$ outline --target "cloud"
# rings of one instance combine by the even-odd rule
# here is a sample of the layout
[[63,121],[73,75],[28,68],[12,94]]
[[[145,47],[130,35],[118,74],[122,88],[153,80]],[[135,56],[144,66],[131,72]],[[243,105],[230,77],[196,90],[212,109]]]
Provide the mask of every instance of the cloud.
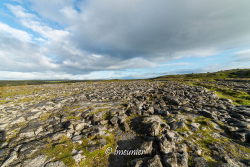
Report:
[[234,58],[237,60],[235,61],[242,62],[249,62],[250,65],[250,49],[245,49],[247,50],[243,50],[236,52]]
[[45,56],[47,54],[43,53],[47,50],[46,49],[40,47],[35,44],[28,41],[24,41],[20,40],[20,36],[17,36],[16,38],[12,36],[8,36],[0,33],[0,60],[1,58],[0,65],[0,71],[17,71],[21,72],[36,71],[44,71],[57,69],[58,65],[53,63],[51,59]]
[[17,5],[17,6],[9,4],[6,4],[6,5],[9,9],[15,16],[19,18],[34,19],[36,18],[36,16],[32,14],[26,12],[24,8],[20,6]]
[[32,37],[31,35],[24,31],[13,28],[8,25],[1,22],[0,23],[0,34],[5,35],[11,36],[17,38],[18,40],[25,41],[29,41],[27,42],[31,41]]
[[157,64],[149,61],[142,58],[133,58],[131,59],[122,61],[117,64],[114,64],[106,68],[112,70],[122,69],[135,68],[139,68],[148,67],[148,68],[157,66]]
[[[71,18],[73,17],[70,17],[72,14],[78,12],[73,9],[73,0],[33,0],[28,0],[30,1],[32,5],[31,8],[38,12],[40,15],[44,17],[59,23],[67,23],[71,22],[71,19],[78,19],[77,17]],[[69,16],[69,19],[68,17]]]
[[[250,1],[244,0],[236,3],[232,0],[227,1],[205,0],[200,1],[194,0],[177,2],[179,1],[161,0],[153,1],[131,0],[127,1],[119,0],[105,0],[101,1],[95,0],[88,0],[83,3],[78,3],[80,11],[76,10],[72,1],[67,1],[63,3],[57,0],[53,0],[49,2],[38,0],[31,0],[38,13],[45,17],[69,26],[67,27],[73,34],[72,40],[76,46],[84,50],[100,54],[106,54],[125,59],[142,56],[148,59],[153,59],[157,57],[171,58],[177,56],[174,54],[189,52],[196,52],[199,50],[198,56],[203,56],[207,50],[221,50],[227,47],[232,47],[236,45],[245,44],[250,35],[249,31],[250,27],[248,20],[250,13],[248,8]],[[180,55],[185,57],[185,54]]]
[[186,62],[185,62],[182,62],[178,63],[167,63],[161,64],[158,66],[186,66],[191,64]]
[[57,41],[57,42],[62,40],[68,36],[69,34],[69,32],[64,30],[55,29],[43,24],[39,18],[35,15],[27,12],[24,8],[18,5],[7,5],[7,6],[10,10],[19,20],[22,25],[38,33],[43,37],[50,40]]
[[[77,1],[69,0],[35,0],[23,1],[19,0],[15,5],[9,3],[5,5],[15,17],[17,22],[28,31],[19,30],[8,25],[0,22],[0,57],[5,61],[0,65],[0,70],[23,72],[44,72],[70,74],[67,76],[71,77],[75,75],[85,77],[89,74],[97,73],[100,71],[106,71],[115,76],[115,71],[119,71],[128,69],[153,68],[169,61],[178,59],[199,57],[203,58],[218,55],[225,50],[237,48],[250,45],[250,22],[249,24],[250,12],[249,10],[250,0],[243,0],[236,2],[233,0],[185,0],[181,1],[161,0],[154,1],[132,0],[81,0]],[[238,58],[248,59],[248,55],[244,53],[238,53]],[[6,44],[5,40],[10,42]]]
[[112,71],[105,71],[99,72],[101,71],[91,72],[87,74],[72,74],[61,72],[20,72],[4,71],[0,71],[0,75],[3,76],[1,79],[6,80],[20,79],[19,76],[22,76],[21,80],[42,79],[40,78],[47,80],[66,79],[65,80],[69,79],[78,80],[83,80],[106,79],[118,79],[116,78],[123,79],[143,78],[145,78],[154,77],[158,75],[155,73],[147,73],[139,74],[136,72],[119,72],[119,73]]

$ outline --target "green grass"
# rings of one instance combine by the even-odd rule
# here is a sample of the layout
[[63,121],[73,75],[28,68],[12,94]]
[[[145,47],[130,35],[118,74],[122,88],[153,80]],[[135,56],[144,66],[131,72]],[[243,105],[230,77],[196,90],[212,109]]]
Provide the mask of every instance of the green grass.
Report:
[[198,83],[193,83],[193,84],[198,86],[202,86],[210,90],[211,91],[215,91],[216,94],[221,98],[231,99],[234,103],[234,104],[239,105],[250,105],[250,95],[246,92],[233,90],[229,88],[223,88],[218,86],[214,84],[203,83],[197,82]]
[[235,90],[233,90],[227,87],[223,86],[216,85],[216,81],[219,79],[230,79],[243,80],[248,82],[249,81],[250,83],[250,69],[234,69],[232,70],[228,70],[211,73],[200,73],[192,74],[174,75],[170,75],[158,77],[153,79],[154,80],[162,80],[177,81],[177,82],[192,86],[201,86],[207,88],[208,90],[215,91],[216,94],[221,98],[225,98],[230,99],[237,105],[250,105],[250,96],[247,92]]
[[[220,133],[221,131],[222,130],[215,129],[214,125],[216,124],[211,121],[211,119],[201,116],[194,118],[193,122],[199,123],[200,127],[198,131],[196,131],[191,135],[183,139],[191,141],[198,146],[202,151],[201,156],[208,162],[209,166],[215,166],[221,163],[217,161],[216,161],[212,155],[212,151],[209,146],[216,145],[218,145],[230,156],[240,160],[242,159],[246,159],[250,158],[250,149],[248,146],[244,146],[234,142],[234,141],[228,138],[222,136],[218,137],[213,136],[213,133]],[[192,162],[192,158],[191,157],[190,161]]]
[[112,114],[110,112],[106,112],[105,114],[104,112],[103,119],[104,120],[110,120],[112,118]]
[[80,120],[82,118],[80,116],[76,116],[70,115],[71,116],[67,116],[66,119],[69,120]]
[[[114,151],[116,144],[115,137],[112,133],[111,135],[109,132],[107,136],[97,136],[83,140],[83,144],[82,144],[80,149],[83,150],[83,155],[86,156],[86,159],[80,162],[80,166],[92,167],[93,166],[103,167],[108,166],[109,163],[108,160],[109,155],[106,155],[105,152],[108,147],[112,147]],[[89,151],[88,149],[90,141],[92,141],[98,139],[98,138],[100,139],[102,138],[106,140],[107,144],[98,149],[93,151]]]
[[213,144],[222,142],[222,139],[219,139],[215,138],[212,136],[211,135],[214,131],[214,129],[207,128],[205,129],[201,129],[197,131],[192,135],[187,138],[186,140],[193,140],[195,144],[199,146],[199,147],[202,151],[202,152],[201,156],[208,161],[208,163],[212,164],[216,163],[216,161],[212,156],[212,150],[210,150],[209,145],[213,145]]
[[181,133],[191,131],[186,127],[181,128],[175,129],[175,131]]
[[9,101],[6,100],[0,100],[0,104],[5,104]]
[[[82,144],[77,143],[73,143],[67,136],[63,136],[60,140],[55,143],[48,139],[48,143],[45,147],[45,148],[41,150],[41,153],[47,156],[53,160],[55,161],[59,160],[64,162],[65,165],[70,167],[83,166],[89,167],[96,166],[101,167],[108,166],[109,160],[108,162],[109,155],[106,155],[105,152],[108,147],[113,147],[111,148],[115,149],[116,143],[115,136],[107,131],[107,135],[99,136],[93,136],[88,138],[82,139]],[[77,164],[73,158],[73,157],[72,153],[73,149],[80,151],[82,151],[81,155],[86,157],[85,158]],[[103,138],[106,142],[106,144],[104,145],[99,145],[101,146],[94,150],[89,150],[90,147],[94,144],[100,144],[99,140]]]
[[234,78],[250,78],[250,69],[231,69],[233,70],[217,71],[219,72],[209,73],[210,72],[206,73],[187,74],[173,75],[169,75],[161,76],[153,79],[160,80],[187,80],[191,79],[191,80],[195,79],[199,79],[204,80],[204,79],[211,80],[211,81],[215,79],[219,79]]
[[19,95],[27,95],[31,94],[36,91],[38,91],[37,87],[36,89],[29,89],[23,86],[19,86],[17,87],[1,87],[0,90],[0,98],[13,97]]
[[139,117],[139,115],[135,113],[131,114],[131,115],[126,117],[125,121],[129,123],[131,123],[131,120],[137,117]]
[[53,84],[66,83],[70,83],[85,82],[89,82],[86,80],[0,80],[0,87],[7,86],[13,86],[30,85],[34,85],[49,84]]
[[93,115],[98,113],[101,112],[109,110],[109,108],[107,107],[103,108],[101,108],[94,110],[96,111],[91,112],[90,116],[91,115]]
[[48,113],[50,112],[46,113],[48,112],[41,114],[40,116],[40,120],[45,121],[49,119],[52,115],[52,113]]
[[71,154],[74,147],[74,146],[70,139],[65,136],[66,137],[61,138],[59,142],[60,143],[55,145],[51,142],[49,142],[46,146],[41,152],[56,161],[56,160],[60,160],[63,161],[66,166],[75,166],[75,161],[72,157],[72,154]]

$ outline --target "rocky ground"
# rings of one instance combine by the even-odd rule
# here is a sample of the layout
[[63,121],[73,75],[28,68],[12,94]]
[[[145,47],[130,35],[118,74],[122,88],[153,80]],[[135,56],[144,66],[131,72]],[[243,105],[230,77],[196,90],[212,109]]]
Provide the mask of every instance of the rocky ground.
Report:
[[216,82],[214,82],[218,85],[220,85],[228,87],[234,90],[243,91],[244,91],[250,94],[250,84],[249,80],[237,80],[233,79],[229,80],[230,79],[226,80],[219,80]]
[[[171,81],[141,81],[104,81],[37,85],[6,87],[0,88],[0,166],[49,167],[80,166],[109,166],[114,167],[118,166],[145,167],[186,167],[190,166],[197,167],[215,166],[222,167],[241,167],[250,166],[250,106],[244,105],[234,105],[231,100],[219,97],[213,92],[201,86],[191,86]],[[108,148],[123,150],[144,150],[144,155],[124,155],[106,154]],[[249,82],[229,83],[232,87],[242,90],[249,91]],[[222,84],[222,80],[217,82]]]

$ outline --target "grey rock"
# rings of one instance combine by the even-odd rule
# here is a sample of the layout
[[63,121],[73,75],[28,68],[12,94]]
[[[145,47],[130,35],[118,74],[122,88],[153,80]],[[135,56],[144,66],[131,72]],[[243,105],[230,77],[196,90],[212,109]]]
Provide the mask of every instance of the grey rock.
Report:
[[160,156],[159,155],[155,155],[152,159],[148,160],[147,164],[144,166],[149,167],[163,167],[162,162],[161,164]]
[[174,122],[170,124],[171,131],[172,130],[174,130],[180,128],[184,128],[185,127],[185,123],[182,121],[178,121],[180,122]]
[[163,120],[158,116],[154,115],[154,116],[145,117],[142,122],[144,124],[140,126],[144,126],[143,129],[144,129],[146,134],[150,136],[155,136],[159,135],[161,126],[161,124],[165,124],[161,121]]
[[45,165],[47,160],[47,157],[43,155],[41,155],[33,159],[31,159],[24,161],[23,166],[25,166],[30,167],[28,166],[33,167],[41,167]]
[[137,158],[139,159],[135,159],[130,162],[130,167],[143,167],[143,158]]
[[199,129],[200,125],[199,123],[192,123],[191,122],[190,127],[192,131],[197,131]]
[[10,149],[8,148],[3,148],[5,149],[0,149],[0,165],[2,161],[3,162],[5,158],[9,155],[10,151]]
[[78,135],[76,136],[75,136],[71,139],[74,141],[80,140],[84,137],[82,135]]
[[157,113],[158,114],[164,116],[168,116],[169,114],[169,112],[167,111],[162,110],[158,110]]
[[173,105],[181,105],[182,104],[180,100],[176,97],[171,96],[167,96],[163,98],[165,99],[163,100],[167,101],[168,104]]
[[51,162],[45,163],[47,164],[43,167],[66,167],[66,166],[63,162],[59,161],[54,161],[56,162]]
[[118,126],[118,117],[114,117],[110,119],[111,124],[116,126],[117,124]]
[[154,107],[150,106],[152,107],[148,107],[150,108],[146,111],[150,114],[153,115],[155,110],[154,111]]
[[126,119],[126,115],[121,115],[123,116],[118,116],[118,120],[119,124],[124,123]]
[[180,136],[176,133],[173,131],[169,131],[168,129],[166,133],[166,137],[169,141],[174,142],[176,142],[180,140],[181,140]]
[[159,135],[160,131],[160,123],[158,122],[154,122],[150,124],[148,130],[148,134],[151,136],[155,136]]
[[100,123],[102,125],[107,125],[108,124],[108,120],[101,120]]
[[74,154],[73,159],[74,159],[76,163],[78,163],[87,157],[84,156],[80,153],[79,153],[75,155]]
[[[249,127],[250,117],[250,106],[235,106],[225,99],[219,99],[213,92],[206,90],[202,87],[184,85],[176,82],[168,81],[161,82],[157,81],[147,82],[149,81],[137,81],[83,82],[68,84],[38,85],[34,86],[37,90],[28,95],[20,95],[1,99],[9,101],[8,103],[0,105],[0,145],[0,165],[9,166],[66,166],[60,161],[52,162],[57,159],[42,158],[41,155],[34,154],[49,143],[56,147],[58,144],[66,146],[68,142],[62,143],[62,139],[66,138],[74,144],[74,148],[82,143],[83,139],[91,137],[91,139],[86,147],[89,151],[94,151],[114,141],[109,141],[108,135],[114,135],[118,144],[124,148],[133,147],[145,150],[145,154],[138,159],[134,160],[134,166],[167,166],[186,167],[188,163],[188,158],[192,159],[203,154],[201,147],[195,140],[194,135],[198,129],[203,130],[208,130],[209,128],[215,132],[210,134],[212,138],[233,138],[235,142],[227,141],[236,147],[235,143],[240,142],[250,143]],[[211,156],[221,163],[225,166],[245,166],[249,166],[248,162],[244,159],[234,159],[229,151],[222,145],[214,143],[208,144],[207,145],[211,151]],[[196,123],[191,123],[186,119],[194,118],[201,115],[211,119],[208,126],[204,123],[200,121],[201,126]],[[118,160],[114,166],[121,166],[128,163],[132,157],[128,157],[124,156],[119,158],[115,156]],[[240,84],[233,82],[232,86],[238,90],[250,90],[249,83]],[[76,166],[84,158],[81,152],[74,150],[71,155],[76,160]],[[207,166],[206,162],[201,157],[194,159],[194,166]],[[31,102],[19,103],[18,101],[27,97],[35,97]],[[211,81],[215,84],[219,83],[227,87],[232,82],[222,81]],[[175,132],[176,129],[190,127],[191,131],[181,132]],[[188,154],[185,146],[178,143],[187,143],[189,150]],[[249,154],[242,149],[240,154]],[[197,137],[203,137],[203,133],[198,133]],[[28,89],[33,88],[33,86],[27,86]],[[210,81],[203,81],[206,83],[210,83]],[[223,126],[219,126],[222,122]]]
[[194,160],[194,167],[208,167],[208,165],[205,159],[201,157],[198,157],[194,158],[193,162]]
[[178,149],[176,155],[177,153],[177,163],[179,167],[188,167],[188,157],[187,148],[185,144],[180,144],[182,145],[178,145]]
[[182,110],[183,108],[184,112],[189,112],[193,111],[193,109],[189,107],[183,107]]
[[217,119],[216,115],[210,112],[203,110],[198,112],[200,113],[200,114],[208,118],[215,119]]
[[7,167],[12,166],[10,165],[18,159],[17,155],[18,155],[16,151],[12,151],[10,155],[7,160],[3,161],[5,162],[0,166],[3,167]]
[[140,148],[140,150],[144,150],[144,154],[152,154],[153,148],[153,141],[147,141],[143,143],[142,144]]
[[169,142],[168,140],[164,138],[165,139],[161,140],[159,144],[160,148],[160,152],[163,154],[167,154],[173,152],[175,148],[175,144],[173,142]]
[[163,156],[163,162],[164,166],[171,167],[178,167],[176,154],[172,152],[168,153],[170,154],[164,155]]
[[83,130],[86,124],[84,123],[78,123],[75,128],[76,131],[80,131]]

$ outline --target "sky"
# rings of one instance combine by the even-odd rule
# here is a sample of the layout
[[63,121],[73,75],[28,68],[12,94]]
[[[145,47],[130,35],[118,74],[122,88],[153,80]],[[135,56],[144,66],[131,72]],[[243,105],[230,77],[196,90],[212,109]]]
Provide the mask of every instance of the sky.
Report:
[[148,78],[161,75],[208,72],[238,68],[250,68],[250,0],[237,0],[156,0],[152,1],[138,0],[13,0],[0,0],[0,80],[58,79],[123,79]]

